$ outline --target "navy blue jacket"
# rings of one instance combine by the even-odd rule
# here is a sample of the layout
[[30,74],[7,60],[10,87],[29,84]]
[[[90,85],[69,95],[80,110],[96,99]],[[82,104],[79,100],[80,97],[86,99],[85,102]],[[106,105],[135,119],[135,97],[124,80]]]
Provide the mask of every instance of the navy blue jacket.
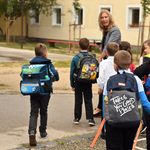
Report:
[[55,79],[55,81],[58,81],[59,79],[59,75],[57,70],[55,70],[55,68],[53,64],[52,65],[52,61],[42,56],[37,56],[33,58],[30,62],[30,64],[48,64],[48,65],[50,69],[48,70],[52,70],[50,72],[52,71],[53,75],[52,75]]

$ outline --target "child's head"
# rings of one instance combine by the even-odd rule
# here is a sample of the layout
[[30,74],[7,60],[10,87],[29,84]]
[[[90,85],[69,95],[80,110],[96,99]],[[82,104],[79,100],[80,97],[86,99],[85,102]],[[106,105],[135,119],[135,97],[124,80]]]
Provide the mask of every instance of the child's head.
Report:
[[131,63],[131,56],[127,51],[123,50],[119,51],[114,55],[114,68],[117,72],[117,67],[119,67],[119,69],[128,70],[129,67]]
[[46,45],[42,44],[43,43],[38,43],[35,47],[35,55],[38,56],[43,56],[47,58],[47,49]]
[[145,54],[149,54],[150,52],[150,39],[149,38],[148,40],[144,41],[143,45],[144,43],[144,50]]
[[145,50],[144,46],[144,42],[141,46],[141,51],[140,56],[143,57],[146,55],[145,51],[143,50]]
[[133,60],[132,56],[131,47],[130,43],[126,41],[121,41],[119,44],[119,50],[124,50],[130,53],[131,57],[131,60]]
[[111,43],[108,43],[106,47],[108,55],[110,56],[114,56],[115,54],[119,49],[119,45],[118,44],[114,42],[109,42]]
[[81,38],[79,41],[79,48],[82,50],[88,50],[89,46],[89,40],[86,38]]

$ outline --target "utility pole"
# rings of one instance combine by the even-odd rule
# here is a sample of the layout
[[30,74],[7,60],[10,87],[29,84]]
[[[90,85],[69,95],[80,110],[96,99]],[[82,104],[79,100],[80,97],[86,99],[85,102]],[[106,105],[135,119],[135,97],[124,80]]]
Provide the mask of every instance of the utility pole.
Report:
[[23,12],[24,8],[23,0],[21,0],[21,49],[23,49],[23,23],[24,11]]

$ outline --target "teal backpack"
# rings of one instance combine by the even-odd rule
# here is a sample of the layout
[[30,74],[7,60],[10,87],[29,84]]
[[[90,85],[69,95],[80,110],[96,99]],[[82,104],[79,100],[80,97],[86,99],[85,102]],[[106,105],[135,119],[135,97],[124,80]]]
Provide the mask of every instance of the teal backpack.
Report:
[[51,81],[48,65],[46,64],[33,64],[31,65],[23,65],[22,68],[22,74],[21,72],[22,79],[20,83],[20,90],[23,95],[45,95],[50,93],[51,91]]

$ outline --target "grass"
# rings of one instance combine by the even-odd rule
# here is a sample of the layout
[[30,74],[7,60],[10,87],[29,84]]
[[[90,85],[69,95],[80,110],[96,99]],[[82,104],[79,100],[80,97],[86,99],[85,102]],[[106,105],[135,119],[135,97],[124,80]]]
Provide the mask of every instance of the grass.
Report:
[[[73,54],[72,50],[70,53],[69,50],[69,46],[65,44],[57,44],[56,42],[55,47],[56,48],[52,47],[51,46],[50,48],[49,43],[44,43],[47,47],[49,53],[63,54],[70,55],[74,56],[75,55],[79,52],[78,46],[75,47],[75,51]],[[55,66],[56,67],[65,68],[69,68],[71,63],[71,59],[70,61],[53,61],[53,63]],[[16,63],[0,63],[0,67],[19,67],[23,65],[24,64],[28,64],[28,62],[20,62]],[[5,47],[7,47],[19,49],[21,48],[21,44],[16,42],[14,43],[7,44],[3,42],[0,42],[0,46]],[[38,42],[26,41],[23,45],[23,49],[34,50],[34,48],[37,43]],[[136,67],[139,66],[139,57],[137,60],[136,56],[136,54],[137,56],[136,51],[132,51],[134,62]],[[100,55],[99,48],[97,47],[93,47],[92,52],[89,53],[94,53],[96,54],[96,58],[98,59]]]

